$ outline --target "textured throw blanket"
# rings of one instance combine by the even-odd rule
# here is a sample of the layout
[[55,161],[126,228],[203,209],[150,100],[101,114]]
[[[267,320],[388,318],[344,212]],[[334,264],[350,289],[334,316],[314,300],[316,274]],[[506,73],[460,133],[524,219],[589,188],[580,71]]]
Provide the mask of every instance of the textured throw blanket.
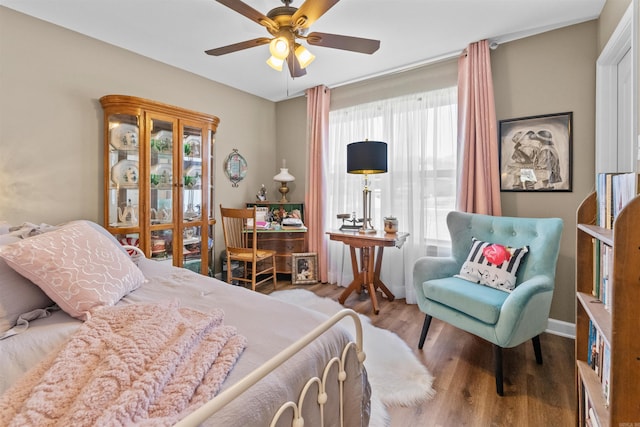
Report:
[[0,398],[0,426],[79,426],[170,425],[213,397],[217,392],[246,346],[246,339],[237,333],[234,327],[222,325],[223,312],[205,313],[169,304],[143,304],[104,308],[94,313],[66,343],[63,347],[30,371]]

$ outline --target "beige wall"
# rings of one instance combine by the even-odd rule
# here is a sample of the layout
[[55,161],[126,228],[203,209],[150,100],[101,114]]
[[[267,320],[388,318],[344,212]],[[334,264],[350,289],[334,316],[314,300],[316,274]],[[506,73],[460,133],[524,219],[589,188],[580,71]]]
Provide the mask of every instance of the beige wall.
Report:
[[595,112],[595,73],[597,21],[592,21],[501,45],[498,49],[492,52],[492,69],[495,88],[496,114],[498,120],[554,113],[573,112],[573,191],[560,193],[534,193],[502,192],[501,197],[504,215],[537,217],[556,216],[564,219],[564,229],[557,271],[556,288],[551,310],[551,318],[573,323],[575,306],[575,216],[578,205],[594,188]]
[[306,176],[308,155],[307,130],[306,97],[302,96],[285,102],[276,103],[276,135],[277,145],[275,150],[276,156],[276,161],[270,177],[271,188],[269,192],[270,200],[279,200],[281,196],[278,190],[279,184],[271,181],[282,166],[282,161],[286,158],[286,165],[290,173],[297,179],[288,185],[290,189],[286,199],[295,202],[304,202],[305,198],[307,177]]
[[605,4],[598,20],[597,35],[597,50],[598,54],[601,52],[616,28],[621,19],[628,7],[632,2],[632,0],[607,0]]
[[[216,204],[235,206],[254,199],[260,184],[274,175],[276,136],[276,112],[274,103],[231,88],[16,12],[0,6],[0,219],[15,223],[24,221],[54,223],[80,218],[101,222],[103,209],[102,145],[103,119],[99,98],[107,94],[133,95],[216,115],[221,119],[216,139]],[[223,174],[223,161],[234,147],[247,159],[249,167],[247,178],[235,189]],[[216,232],[216,253],[224,248],[222,232],[218,225]]]
[[454,58],[403,72],[399,72],[394,74],[356,83],[333,89],[331,95],[331,109],[337,109],[388,98],[424,91],[434,90],[457,85],[457,59]]

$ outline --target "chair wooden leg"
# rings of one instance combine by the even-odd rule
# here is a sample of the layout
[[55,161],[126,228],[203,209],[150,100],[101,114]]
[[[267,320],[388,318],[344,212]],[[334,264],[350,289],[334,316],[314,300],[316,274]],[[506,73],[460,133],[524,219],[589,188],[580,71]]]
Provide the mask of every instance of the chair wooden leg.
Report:
[[422,329],[418,347],[420,349],[422,349],[425,341],[428,330],[429,329],[432,318],[433,317],[427,314],[426,314]]
[[540,343],[540,339],[539,335],[534,337],[533,336],[532,340],[536,361],[536,363],[540,365],[543,363],[541,349]]
[[273,275],[273,280],[274,290],[276,289],[277,285],[277,279],[276,264],[275,255],[272,259],[272,265],[273,269],[272,273]]
[[232,272],[231,259],[229,255],[227,255],[227,272],[226,276],[227,280],[227,283],[230,284],[232,283]]
[[256,263],[252,261],[251,266],[252,270],[251,275],[251,282],[252,290],[255,291],[256,289]]
[[496,383],[496,390],[498,395],[503,396],[503,372],[502,353],[502,349],[500,346],[493,344],[494,367]]

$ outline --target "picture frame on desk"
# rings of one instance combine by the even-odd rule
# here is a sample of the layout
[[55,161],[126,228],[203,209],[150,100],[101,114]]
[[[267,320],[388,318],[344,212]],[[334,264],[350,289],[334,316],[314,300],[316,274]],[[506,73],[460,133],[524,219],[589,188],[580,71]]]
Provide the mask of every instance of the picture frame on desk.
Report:
[[291,279],[293,285],[308,284],[314,284],[318,282],[317,253],[292,253],[292,272]]

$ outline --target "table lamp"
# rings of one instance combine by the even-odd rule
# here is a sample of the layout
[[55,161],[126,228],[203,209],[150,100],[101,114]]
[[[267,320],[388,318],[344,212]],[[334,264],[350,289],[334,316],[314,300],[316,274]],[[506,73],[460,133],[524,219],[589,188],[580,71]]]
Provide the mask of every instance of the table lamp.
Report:
[[281,183],[279,190],[282,196],[280,202],[281,203],[287,203],[286,195],[289,191],[287,184],[288,182],[292,182],[296,179],[288,171],[286,167],[286,161],[287,160],[283,159],[283,167],[280,169],[280,173],[274,176],[273,180]]
[[373,233],[376,231],[371,224],[371,192],[369,188],[368,174],[387,173],[387,145],[385,142],[364,140],[364,141],[351,143],[347,145],[347,173],[354,174],[364,174],[363,205],[363,217],[362,228],[358,231],[361,233]]

